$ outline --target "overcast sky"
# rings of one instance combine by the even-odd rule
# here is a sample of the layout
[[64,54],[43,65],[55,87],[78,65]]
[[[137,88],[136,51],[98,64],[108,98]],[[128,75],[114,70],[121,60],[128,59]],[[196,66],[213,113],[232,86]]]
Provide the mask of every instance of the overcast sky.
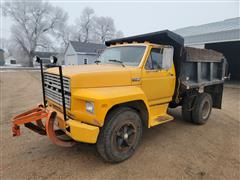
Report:
[[[179,28],[203,24],[240,16],[239,13],[240,6],[239,5],[239,1],[213,1],[209,2],[205,1],[170,1],[172,2],[166,1],[156,2],[152,1],[138,2],[118,2],[107,2],[90,1],[80,2],[76,0],[72,1],[57,1],[51,0],[50,2],[54,5],[62,8],[69,13],[69,24],[74,23],[75,19],[80,16],[82,10],[86,7],[92,7],[95,11],[96,15],[101,16],[109,16],[113,18],[117,29],[122,31],[125,36],[157,31],[165,29],[173,30]],[[3,18],[3,26],[1,29],[3,32],[3,36],[7,38],[10,34],[10,30],[11,22],[9,19]]]

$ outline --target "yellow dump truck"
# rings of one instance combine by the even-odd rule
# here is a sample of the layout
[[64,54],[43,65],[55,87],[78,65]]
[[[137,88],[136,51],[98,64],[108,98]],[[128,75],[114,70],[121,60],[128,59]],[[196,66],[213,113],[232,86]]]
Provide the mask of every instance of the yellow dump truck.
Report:
[[[206,123],[209,118],[212,108],[221,108],[224,78],[226,77],[226,61],[223,55],[215,51],[203,49],[188,48],[184,46],[184,39],[180,36],[167,30],[157,32],[107,41],[106,44],[107,47],[94,64],[69,66],[63,67],[56,65],[43,71],[41,58],[35,57],[35,60],[39,62],[41,66],[42,85],[43,93],[43,104],[40,104],[36,107],[13,118],[13,126],[12,130],[14,136],[20,136],[20,125],[24,125],[28,128],[42,135],[46,135],[56,144],[65,147],[71,147],[77,142],[96,144],[99,154],[106,160],[110,162],[120,162],[132,156],[139,145],[142,135],[143,126],[149,128],[157,125],[168,122],[175,118],[167,113],[168,108],[174,108],[182,105],[182,111],[183,119],[199,125]],[[56,64],[57,58],[51,57],[52,62]]]

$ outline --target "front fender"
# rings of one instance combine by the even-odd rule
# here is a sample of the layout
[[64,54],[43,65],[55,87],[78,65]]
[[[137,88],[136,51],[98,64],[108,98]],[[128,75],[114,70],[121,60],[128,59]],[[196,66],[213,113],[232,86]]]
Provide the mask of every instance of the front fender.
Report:
[[[118,104],[124,103],[137,100],[141,100],[145,103],[147,108],[149,108],[147,105],[147,99],[144,93],[140,87],[136,86],[123,86],[121,87],[112,87],[94,88],[74,89],[72,92],[72,112],[75,117],[81,121],[102,127],[107,113],[112,107]],[[85,102],[88,101],[94,102],[94,112],[93,114],[86,112],[85,107]]]

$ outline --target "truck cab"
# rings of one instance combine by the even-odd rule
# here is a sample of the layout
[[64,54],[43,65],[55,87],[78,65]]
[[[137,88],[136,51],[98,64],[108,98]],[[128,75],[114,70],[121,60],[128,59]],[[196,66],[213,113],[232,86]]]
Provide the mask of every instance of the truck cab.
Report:
[[[68,79],[70,87],[68,87],[71,97],[66,95],[66,101],[68,105],[67,114],[69,117],[73,117],[74,121],[85,123],[95,126],[100,127],[104,125],[107,114],[113,109],[118,106],[130,104],[134,103],[137,107],[139,102],[145,109],[144,111],[147,118],[143,118],[148,128],[166,121],[174,119],[166,113],[169,104],[172,100],[175,88],[175,83],[176,79],[173,61],[173,47],[161,45],[146,42],[144,43],[126,43],[118,45],[114,45],[107,48],[98,59],[98,63],[89,65],[70,66],[63,69],[63,74],[64,78]],[[45,87],[47,94],[47,100],[50,107],[61,109],[56,98],[53,94],[52,78],[54,74],[58,74],[58,68],[51,68],[46,71],[45,80]],[[94,143],[98,140],[96,136],[94,140],[86,143]],[[82,136],[81,131],[78,136]],[[72,137],[77,140],[78,137]]]

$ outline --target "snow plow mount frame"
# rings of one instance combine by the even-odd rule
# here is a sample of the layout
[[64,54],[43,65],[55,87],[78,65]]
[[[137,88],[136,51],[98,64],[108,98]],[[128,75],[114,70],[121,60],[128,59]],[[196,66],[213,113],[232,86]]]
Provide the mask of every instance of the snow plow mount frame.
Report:
[[[13,136],[19,136],[21,135],[20,130],[20,125],[23,125],[33,131],[41,135],[46,135],[46,131],[41,119],[46,118],[47,118],[49,113],[40,105],[39,106],[39,107],[33,109],[25,112],[14,117],[12,121],[13,122],[12,133],[13,131]],[[32,123],[35,122],[36,122],[36,124]]]
[[[43,105],[39,105],[39,106],[23,113],[16,116],[12,119],[12,130],[13,136],[19,136],[21,135],[20,130],[20,125],[23,125],[29,129],[41,135],[47,135],[52,142],[57,145],[64,147],[71,147],[75,144],[75,140],[63,140],[58,137],[59,136],[66,134],[63,130],[59,129],[55,130],[54,127],[54,123],[57,119],[57,113],[54,111],[49,110],[43,107]],[[45,119],[45,126],[42,120]]]

